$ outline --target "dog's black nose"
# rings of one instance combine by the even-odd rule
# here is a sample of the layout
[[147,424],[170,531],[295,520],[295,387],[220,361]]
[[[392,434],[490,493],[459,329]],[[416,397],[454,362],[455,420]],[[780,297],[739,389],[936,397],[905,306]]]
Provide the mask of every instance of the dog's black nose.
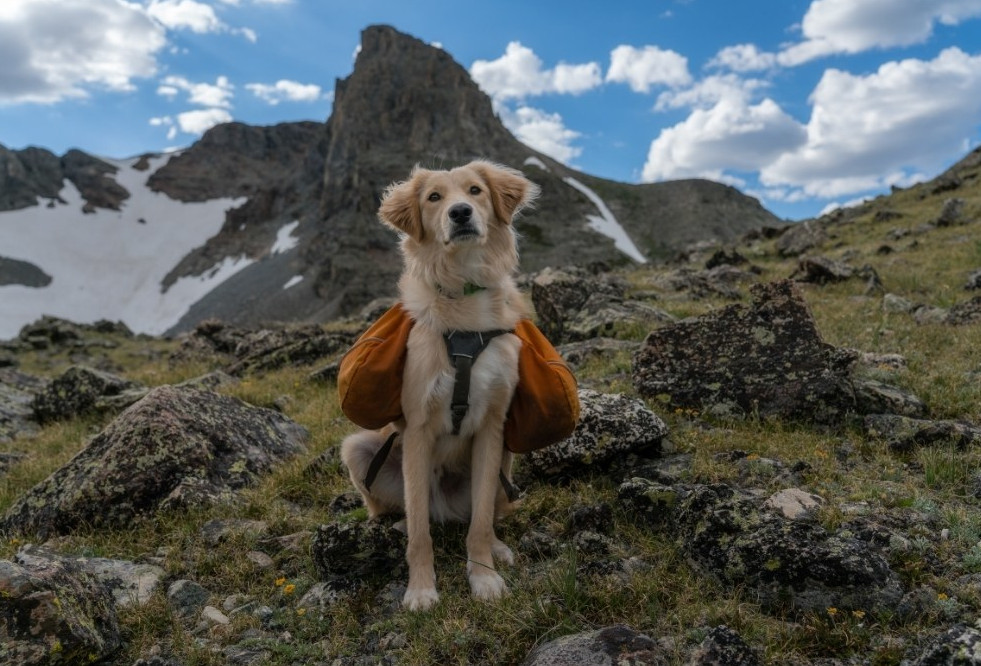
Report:
[[473,212],[472,207],[466,203],[459,203],[452,206],[449,210],[448,214],[451,220],[456,224],[464,224],[469,222]]

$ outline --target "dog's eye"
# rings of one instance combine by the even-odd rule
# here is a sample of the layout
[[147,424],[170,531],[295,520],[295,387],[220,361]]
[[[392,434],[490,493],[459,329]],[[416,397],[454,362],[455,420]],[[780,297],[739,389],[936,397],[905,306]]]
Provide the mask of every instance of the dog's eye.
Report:
[[435,202],[440,200],[441,199],[441,195],[437,192],[433,192],[428,196],[428,200],[431,202]]
[[481,188],[475,185],[474,185],[470,187],[470,194],[475,195],[477,195],[481,193]]

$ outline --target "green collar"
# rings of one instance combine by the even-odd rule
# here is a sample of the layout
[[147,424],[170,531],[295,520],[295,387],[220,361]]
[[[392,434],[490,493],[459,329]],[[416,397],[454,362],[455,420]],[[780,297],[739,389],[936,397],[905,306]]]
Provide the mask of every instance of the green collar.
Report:
[[[468,281],[464,283],[462,294],[464,297],[472,295],[486,290],[488,288]],[[436,287],[438,292],[442,295],[452,298],[458,297],[454,293],[437,284]]]

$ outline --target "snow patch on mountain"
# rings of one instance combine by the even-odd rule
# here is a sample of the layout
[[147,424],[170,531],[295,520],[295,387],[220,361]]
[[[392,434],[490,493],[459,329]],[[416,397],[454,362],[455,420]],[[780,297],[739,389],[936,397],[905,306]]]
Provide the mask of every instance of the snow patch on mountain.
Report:
[[639,263],[647,263],[646,257],[641,253],[623,227],[619,223],[606,204],[592,189],[576,179],[571,177],[563,177],[565,182],[586,196],[597,208],[600,215],[587,215],[590,228],[612,239],[616,248],[623,252]]
[[[90,214],[82,214],[83,199],[75,186],[66,180],[59,196],[67,203],[43,204],[15,211],[0,213],[0,249],[4,256],[33,263],[53,278],[50,284],[42,288],[11,285],[0,286],[0,339],[13,338],[23,326],[46,314],[86,323],[102,319],[121,320],[136,332],[160,334],[170,327],[187,311],[188,307],[252,261],[245,258],[227,259],[201,276],[181,278],[164,293],[161,286],[163,278],[192,249],[200,246],[220,231],[227,211],[244,203],[245,198],[225,198],[187,204],[147,189],[146,179],[169,159],[169,155],[152,159],[148,170],[141,171],[133,168],[137,160],[104,160],[119,168],[114,179],[131,193],[118,211],[99,209]],[[284,247],[292,240],[291,229],[284,234]]]
[[285,225],[278,230],[276,239],[270,251],[271,254],[277,254],[291,250],[299,244],[299,239],[292,235],[293,231],[300,225],[299,219]]

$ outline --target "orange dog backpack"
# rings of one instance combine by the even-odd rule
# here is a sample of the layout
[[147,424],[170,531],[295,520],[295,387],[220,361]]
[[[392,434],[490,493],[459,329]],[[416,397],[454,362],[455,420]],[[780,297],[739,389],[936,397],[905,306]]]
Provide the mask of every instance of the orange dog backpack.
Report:
[[[519,379],[507,416],[504,428],[504,445],[513,453],[526,453],[562,440],[571,435],[578,421],[580,409],[575,379],[570,369],[552,345],[530,320],[520,320],[513,331],[522,342],[519,358]],[[413,322],[400,303],[391,308],[364,332],[341,360],[338,378],[338,389],[342,411],[355,424],[368,429],[377,429],[402,417],[401,393],[408,338]]]

